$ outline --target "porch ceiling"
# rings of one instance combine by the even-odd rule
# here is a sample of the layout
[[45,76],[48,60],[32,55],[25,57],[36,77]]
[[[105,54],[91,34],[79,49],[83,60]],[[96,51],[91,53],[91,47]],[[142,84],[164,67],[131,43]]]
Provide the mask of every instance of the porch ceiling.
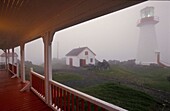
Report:
[[79,23],[110,13],[141,2],[145,1],[147,0],[0,0],[0,49],[5,49],[18,46],[24,42],[28,42],[37,38],[38,38],[44,33],[51,30],[59,31],[60,30]]

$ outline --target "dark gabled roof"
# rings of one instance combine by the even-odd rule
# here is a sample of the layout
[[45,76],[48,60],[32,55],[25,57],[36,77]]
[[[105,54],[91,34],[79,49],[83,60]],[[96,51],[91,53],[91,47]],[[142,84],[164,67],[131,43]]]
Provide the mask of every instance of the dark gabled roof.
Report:
[[72,49],[68,54],[67,52],[66,56],[78,56],[83,50],[87,49],[91,51],[95,56],[96,54],[87,47],[80,47],[82,48],[78,48]]

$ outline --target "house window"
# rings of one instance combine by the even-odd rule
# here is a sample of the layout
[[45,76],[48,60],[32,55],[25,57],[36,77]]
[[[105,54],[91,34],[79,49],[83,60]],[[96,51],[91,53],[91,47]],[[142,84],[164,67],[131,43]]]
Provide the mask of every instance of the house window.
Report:
[[85,55],[88,55],[88,51],[85,51]]
[[90,62],[92,63],[93,62],[93,58],[90,58]]

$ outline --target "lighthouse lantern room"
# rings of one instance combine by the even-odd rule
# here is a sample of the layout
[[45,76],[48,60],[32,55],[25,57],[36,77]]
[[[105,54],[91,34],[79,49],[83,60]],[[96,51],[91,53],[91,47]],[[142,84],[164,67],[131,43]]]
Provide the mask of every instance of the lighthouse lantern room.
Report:
[[147,7],[143,8],[140,12],[141,17],[137,24],[137,28],[138,26],[140,29],[139,38],[137,54],[136,63],[145,64],[143,65],[148,65],[154,63],[158,64],[157,63],[157,55],[156,51],[158,51],[158,48],[156,35],[155,26],[159,21],[158,17],[155,17],[154,14],[154,7]]

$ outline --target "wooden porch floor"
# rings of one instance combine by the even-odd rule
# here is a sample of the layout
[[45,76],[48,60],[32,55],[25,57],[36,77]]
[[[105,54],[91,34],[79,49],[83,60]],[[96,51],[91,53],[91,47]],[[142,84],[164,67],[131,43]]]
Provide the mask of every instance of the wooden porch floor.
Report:
[[9,78],[12,76],[5,71],[0,71],[0,111],[51,111],[53,110],[49,107],[35,95],[32,91],[20,92],[20,90],[24,85],[25,84],[20,83],[19,79],[15,78],[13,79]]

